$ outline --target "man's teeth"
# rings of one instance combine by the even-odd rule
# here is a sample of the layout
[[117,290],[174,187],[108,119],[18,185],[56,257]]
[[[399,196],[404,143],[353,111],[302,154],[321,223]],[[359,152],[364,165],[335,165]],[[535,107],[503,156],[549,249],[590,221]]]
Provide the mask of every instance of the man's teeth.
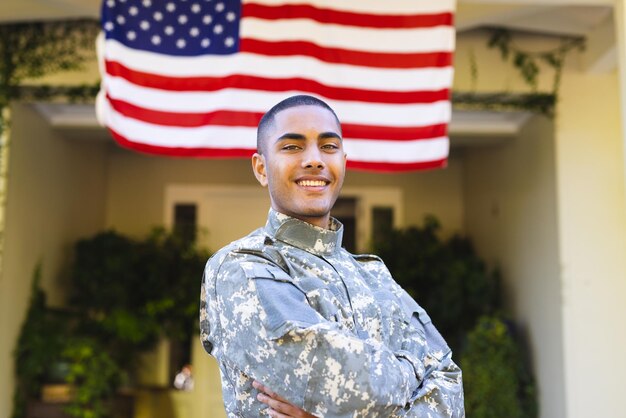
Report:
[[313,180],[304,180],[297,183],[301,186],[310,187],[319,187],[327,185],[325,181]]

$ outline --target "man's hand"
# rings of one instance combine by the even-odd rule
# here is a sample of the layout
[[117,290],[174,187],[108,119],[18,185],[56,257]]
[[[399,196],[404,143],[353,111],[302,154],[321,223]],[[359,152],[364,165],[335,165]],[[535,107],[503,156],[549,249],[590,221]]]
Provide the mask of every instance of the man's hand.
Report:
[[254,381],[252,386],[261,392],[256,396],[259,401],[268,405],[268,412],[271,417],[286,418],[315,418],[315,416],[308,413],[281,397],[259,382],[258,381]]

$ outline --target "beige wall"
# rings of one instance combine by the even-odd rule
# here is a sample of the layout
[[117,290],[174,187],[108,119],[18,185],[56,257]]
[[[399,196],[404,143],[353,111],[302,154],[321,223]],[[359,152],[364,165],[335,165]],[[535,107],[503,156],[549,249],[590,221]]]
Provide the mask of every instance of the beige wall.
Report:
[[103,227],[105,218],[104,205],[106,190],[106,173],[105,144],[66,140],[51,132],[47,124],[29,105],[14,106],[7,203],[3,274],[0,278],[0,378],[0,417],[9,417],[11,408],[14,384],[12,352],[27,308],[33,271],[39,260],[43,263],[42,285],[48,294],[50,303],[57,305],[62,303],[64,298],[61,282],[72,244],[79,238],[93,234]]
[[622,324],[626,314],[626,208],[624,176],[623,134],[620,117],[619,88],[617,75],[613,73],[603,75],[567,74],[564,80],[556,133],[556,153],[560,255],[562,269],[563,315],[568,408],[569,418],[583,418],[594,416],[626,417],[622,404],[624,384],[623,379],[626,373],[626,327]]
[[493,266],[497,266],[502,270],[505,307],[514,317],[523,337],[527,337],[538,385],[542,417],[565,417],[565,396],[562,330],[560,276],[556,197],[556,179],[553,124],[546,118],[535,116],[518,137],[493,146],[467,150],[465,154],[465,180],[464,191],[466,231],[476,245],[476,249]]
[[[514,309],[527,324],[532,343],[537,344],[534,355],[543,404],[542,417],[556,417],[625,416],[621,410],[620,395],[626,370],[626,358],[615,354],[626,352],[626,328],[621,326],[620,319],[626,316],[626,207],[624,175],[624,139],[622,113],[620,109],[620,87],[616,73],[594,74],[586,73],[582,65],[585,61],[584,53],[573,53],[563,74],[553,138],[544,139],[553,142],[556,180],[556,211],[558,247],[558,277],[548,280],[539,287],[529,274],[529,283],[516,283]],[[455,90],[528,92],[529,88],[522,83],[510,65],[502,63],[496,51],[485,49],[486,38],[479,33],[459,39],[456,60]],[[543,268],[547,272],[555,267],[544,253],[547,243],[541,241],[542,252],[517,252],[516,260],[502,258],[503,268],[515,275],[522,261],[540,265],[526,268],[527,273]],[[551,360],[564,362],[564,406],[559,415],[549,415],[548,411],[559,413],[558,399],[551,396],[561,396],[559,385],[563,377],[547,374],[541,367],[552,369]],[[560,322],[553,311],[542,304],[561,299],[561,334],[546,334]],[[469,60],[470,50],[477,56],[479,82],[473,83],[469,73]],[[493,237],[494,245],[504,245],[511,229],[509,224],[502,233]],[[552,73],[543,69],[540,85],[544,91],[551,85]],[[539,237],[548,231],[524,231],[519,238]],[[549,325],[537,313],[550,311]],[[530,166],[529,176],[537,179],[536,167]],[[526,39],[526,46],[536,46],[536,40]],[[534,301],[538,311],[531,315],[530,310]],[[598,365],[599,358],[609,363],[606,367]],[[529,203],[519,201],[518,208]],[[523,197],[529,191],[521,189]],[[465,205],[473,205],[468,198]],[[555,292],[561,293],[557,300]]]

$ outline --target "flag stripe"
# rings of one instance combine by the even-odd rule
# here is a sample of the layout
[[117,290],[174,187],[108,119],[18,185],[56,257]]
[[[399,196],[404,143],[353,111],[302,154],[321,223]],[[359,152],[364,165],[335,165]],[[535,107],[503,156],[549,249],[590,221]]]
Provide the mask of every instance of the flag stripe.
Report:
[[304,19],[295,19],[275,21],[268,21],[244,16],[241,22],[240,35],[242,39],[256,39],[270,42],[301,41],[306,41],[323,47],[344,49],[365,52],[390,53],[447,52],[454,51],[455,33],[453,27],[443,27],[408,29],[384,29],[372,30],[365,28],[351,27],[329,24],[322,24]]
[[270,20],[277,20],[284,19],[287,15],[290,19],[297,18],[310,19],[322,23],[329,23],[359,27],[382,28],[419,28],[441,26],[451,26],[453,22],[452,13],[418,14],[405,14],[387,15],[380,14],[376,15],[337,10],[326,8],[321,8],[306,4],[294,4],[271,6],[255,3],[245,3],[242,8],[242,15],[246,17],[253,17]]
[[[109,77],[105,83],[105,90],[110,98],[126,101],[147,109],[160,110],[154,106],[165,102],[169,111],[179,113],[206,113],[224,109],[243,111],[264,112],[274,104],[291,95],[307,93],[299,90],[289,90],[278,92],[269,92],[234,89],[229,89],[212,92],[171,92],[137,86],[119,77]],[[404,127],[433,125],[449,121],[451,110],[449,100],[423,104],[417,103],[401,104],[372,103],[352,101],[346,101],[327,99],[328,103],[336,112],[341,120],[347,123],[362,124],[371,124],[372,115],[376,115],[377,124],[384,126],[393,126]]]
[[[126,117],[110,107],[106,115],[108,126],[115,126],[115,131],[121,136],[134,142],[157,146],[172,146],[177,148],[256,149],[256,129],[252,127],[230,126],[205,126],[197,128],[183,128],[167,126],[157,126]],[[355,161],[392,162],[394,161],[403,163],[416,162],[445,158],[448,151],[448,141],[446,137],[423,140],[401,141],[391,141],[383,139],[375,140],[368,140],[344,137],[343,142],[348,158]]]
[[427,170],[439,168],[444,168],[447,164],[447,158],[437,160],[411,163],[383,162],[382,163],[357,161],[348,160],[347,165],[349,169],[364,171],[385,172],[389,173],[406,172],[420,170]]
[[105,61],[121,62],[135,71],[173,77],[201,77],[207,75],[203,68],[211,68],[210,75],[217,77],[248,73],[247,74],[270,78],[287,78],[302,77],[330,85],[338,83],[347,87],[387,91],[426,90],[438,90],[449,87],[452,83],[453,71],[451,67],[435,68],[396,69],[392,68],[371,68],[323,62],[315,58],[300,56],[283,57],[267,56],[242,52],[232,56],[180,57],[171,57],[150,52],[134,50],[115,40],[107,39],[104,46],[104,57]]
[[358,51],[329,47],[324,47],[311,42],[299,41],[265,41],[253,39],[242,38],[240,47],[242,52],[246,52],[270,56],[287,56],[300,55],[312,57],[325,62],[380,68],[413,68],[446,67],[452,65],[452,53],[393,53]]
[[298,5],[305,4],[320,8],[331,8],[338,11],[361,13],[362,14],[386,15],[393,14],[418,14],[416,13],[431,14],[449,12],[455,9],[456,0],[418,1],[420,0],[398,0],[388,1],[374,0],[344,1],[312,0],[254,0],[253,3],[276,7],[284,5]]
[[[218,111],[207,113],[180,113],[166,112],[146,109],[123,101],[108,98],[112,108],[122,115],[131,118],[157,125],[185,127],[199,127],[207,125],[236,126],[244,126],[256,128],[263,114],[262,112],[229,111]],[[345,137],[365,139],[375,139],[386,138],[390,140],[411,140],[436,138],[446,135],[447,124],[418,127],[411,127],[393,128],[385,126],[359,125],[343,123],[342,130]]]
[[224,77],[193,77],[175,78],[133,71],[119,63],[108,61],[105,63],[107,73],[113,76],[121,77],[129,82],[140,86],[169,91],[202,91],[207,92],[235,88],[247,90],[280,91],[298,89],[307,93],[320,95],[335,100],[343,100],[388,103],[431,103],[448,99],[449,93],[448,89],[436,91],[408,91],[398,92],[380,91],[327,86],[316,81],[303,78],[271,78],[242,75],[232,75]]
[[[117,143],[126,148],[153,155],[162,155],[178,157],[191,157],[200,158],[204,157],[219,158],[249,158],[256,151],[252,149],[197,149],[157,146],[130,141],[112,129],[109,130]],[[424,170],[446,167],[447,159],[409,163],[383,162],[372,162],[348,160],[347,165],[349,169],[365,171],[386,172],[391,173],[407,171]]]

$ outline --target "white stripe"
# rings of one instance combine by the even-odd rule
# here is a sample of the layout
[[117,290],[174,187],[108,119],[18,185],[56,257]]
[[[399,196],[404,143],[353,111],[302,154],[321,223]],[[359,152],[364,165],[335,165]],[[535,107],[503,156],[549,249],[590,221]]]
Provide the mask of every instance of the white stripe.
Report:
[[241,38],[249,38],[267,41],[304,41],[311,42],[319,46],[369,52],[404,53],[415,53],[444,51],[448,52],[454,50],[455,38],[455,31],[453,27],[441,27],[410,29],[380,29],[352,27],[320,23],[307,19],[272,20],[272,21],[244,17],[241,21],[240,34]]
[[101,112],[97,112],[103,116],[105,124],[124,137],[134,142],[151,145],[165,147],[204,148],[218,148],[222,149],[235,148],[256,148],[256,128],[244,127],[207,126],[196,128],[185,128],[156,125],[129,118],[113,110],[107,100],[99,103],[102,107]]
[[288,4],[293,5],[309,5],[321,8],[360,13],[385,14],[429,14],[454,11],[456,4],[456,0],[394,0],[392,1],[386,0],[307,0],[244,0],[244,3],[256,3],[271,6],[279,6]]
[[134,50],[112,39],[107,39],[104,51],[106,60],[119,62],[136,71],[165,76],[178,77],[210,76],[219,77],[238,74],[272,78],[290,78],[299,77],[316,81],[325,85],[385,91],[408,91],[437,90],[451,87],[453,76],[453,67],[414,69],[396,69],[372,68],[338,64],[328,64],[313,58],[299,56],[289,57],[274,57],[243,53],[227,56],[175,57],[144,51]]
[[[116,112],[105,103],[100,103],[104,106],[99,113],[104,115],[106,124],[111,127],[119,134],[130,141],[142,144],[164,147],[228,149],[233,148],[256,149],[256,128],[211,126],[199,128],[171,128],[153,125],[128,118]],[[448,141],[446,137],[427,140],[403,141],[344,139],[344,145],[349,161],[409,163],[432,161],[446,158],[448,153]]]
[[344,138],[344,148],[348,156],[348,160],[368,162],[411,163],[432,161],[444,159],[448,156],[449,142],[447,137],[441,137],[427,140],[405,141],[363,140]]
[[[248,111],[264,113],[274,105],[285,98],[295,94],[306,94],[300,91],[272,92],[264,92],[234,89],[227,89],[214,92],[171,92],[137,86],[119,77],[107,77],[104,82],[108,94],[114,99],[122,100],[143,108],[169,112],[205,113],[220,110]],[[388,104],[329,100],[325,100],[335,111],[342,122],[349,123],[389,126],[422,126],[449,122],[451,113],[449,101],[443,101],[427,104]]]

